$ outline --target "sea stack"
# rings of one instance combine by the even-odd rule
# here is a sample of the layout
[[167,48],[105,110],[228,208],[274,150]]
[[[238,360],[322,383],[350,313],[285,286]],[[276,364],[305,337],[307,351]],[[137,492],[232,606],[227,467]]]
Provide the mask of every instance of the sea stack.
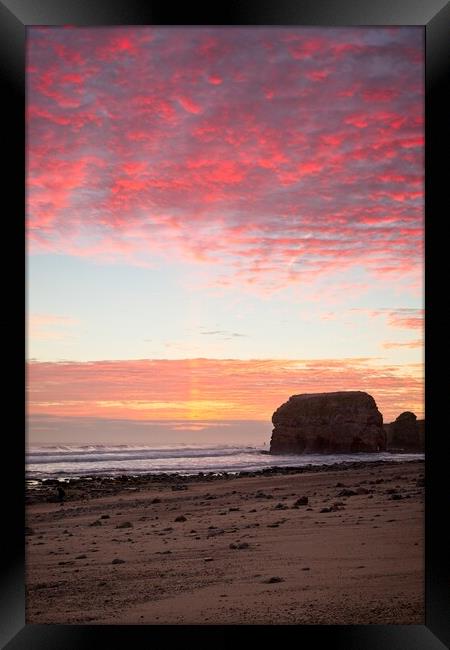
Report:
[[386,450],[386,434],[383,428],[383,419],[372,396],[362,391],[336,392],[293,395],[275,411],[271,418],[274,425],[269,452],[277,454],[378,452]]
[[385,425],[385,430],[387,434],[387,450],[393,452],[406,452],[415,453],[424,451],[424,431],[425,425],[424,420],[418,420],[415,414],[409,411],[405,411],[398,416],[395,421],[389,424]]

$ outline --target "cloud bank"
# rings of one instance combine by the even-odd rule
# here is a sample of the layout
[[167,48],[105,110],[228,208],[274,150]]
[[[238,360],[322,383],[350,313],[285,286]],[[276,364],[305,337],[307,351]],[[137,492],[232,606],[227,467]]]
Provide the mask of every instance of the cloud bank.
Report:
[[31,253],[48,252],[85,257],[99,261],[149,266],[175,259],[198,265],[213,265],[220,271],[213,281],[225,287],[236,284],[272,288],[300,282],[306,284],[338,270],[365,269],[373,279],[405,279],[417,287],[421,282],[423,246],[423,147],[424,141],[423,30],[416,28],[117,28],[30,28],[28,43],[27,119],[28,123],[27,224]]
[[270,422],[273,411],[292,394],[341,390],[363,390],[372,394],[385,418],[389,421],[405,410],[412,410],[420,416],[423,412],[423,364],[387,364],[381,359],[366,358],[306,360],[258,359],[260,360],[200,359],[79,362],[29,362],[28,367],[28,411],[31,415],[44,414],[59,416],[71,416],[166,420],[182,419],[191,421],[216,420],[228,421],[249,419]]

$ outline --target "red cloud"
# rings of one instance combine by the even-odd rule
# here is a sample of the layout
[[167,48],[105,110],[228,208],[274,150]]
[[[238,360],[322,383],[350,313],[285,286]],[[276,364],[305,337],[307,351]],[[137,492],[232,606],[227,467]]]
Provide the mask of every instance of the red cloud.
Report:
[[138,51],[137,45],[133,41],[132,37],[125,35],[114,35],[104,43],[97,48],[96,49],[96,56],[102,61],[112,61],[116,59],[118,55],[127,54],[135,55]]
[[422,48],[420,30],[348,29],[286,28],[195,28],[170,30],[161,28],[116,27],[97,30],[31,28],[28,54],[27,217],[30,251],[55,251],[85,256],[150,265],[155,253],[168,259],[206,264],[211,260],[224,272],[218,283],[247,283],[261,290],[313,282],[322,275],[363,268],[374,280],[382,277],[416,282],[422,266],[423,228],[423,89],[416,59]]
[[307,78],[313,81],[322,81],[326,79],[330,74],[330,70],[314,70],[306,73]]
[[345,119],[345,123],[354,126],[358,128],[365,128],[369,125],[370,117],[366,114],[355,114],[349,116]]
[[184,96],[185,97],[178,97],[178,100],[182,107],[188,112],[194,114],[198,114],[202,112],[202,111],[201,107],[188,97]]
[[383,89],[379,88],[371,89],[370,88],[363,91],[362,95],[365,101],[370,102],[388,102],[397,97],[399,93],[399,91],[392,89]]
[[223,79],[220,76],[212,74],[208,78],[209,83],[215,85],[220,85],[223,83]]
[[49,38],[49,41],[57,55],[65,62],[71,65],[82,65],[86,64],[86,58],[82,54],[78,48],[70,48],[63,44],[59,42],[52,42]]
[[71,195],[76,188],[81,187],[86,177],[88,165],[92,160],[89,158],[72,161],[64,161],[58,160],[48,161],[45,168],[35,170],[32,177],[28,182],[28,201],[33,205],[33,213],[29,215],[28,224],[29,228],[39,230],[49,228],[59,212],[68,206]]
[[325,38],[315,37],[317,38],[311,38],[297,39],[294,37],[293,41],[288,48],[290,54],[295,60],[304,59],[308,59],[326,48],[329,44]]
[[311,161],[309,162],[302,163],[298,166],[298,170],[301,176],[302,175],[307,175],[322,171],[323,165],[317,162]]

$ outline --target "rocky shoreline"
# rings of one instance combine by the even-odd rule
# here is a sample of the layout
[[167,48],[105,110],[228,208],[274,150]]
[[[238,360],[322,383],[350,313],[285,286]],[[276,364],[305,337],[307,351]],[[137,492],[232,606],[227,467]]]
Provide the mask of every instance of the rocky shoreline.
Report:
[[58,502],[57,487],[62,486],[65,492],[64,502],[117,494],[124,491],[138,491],[157,485],[168,485],[174,491],[187,489],[189,484],[206,483],[214,481],[233,480],[271,476],[293,475],[307,473],[329,472],[376,468],[384,466],[395,466],[410,463],[424,464],[424,459],[390,461],[386,460],[337,462],[332,464],[293,466],[285,467],[275,466],[253,471],[225,472],[213,472],[193,474],[167,473],[132,475],[125,474],[112,476],[98,475],[60,479],[26,479],[26,504],[45,502]]

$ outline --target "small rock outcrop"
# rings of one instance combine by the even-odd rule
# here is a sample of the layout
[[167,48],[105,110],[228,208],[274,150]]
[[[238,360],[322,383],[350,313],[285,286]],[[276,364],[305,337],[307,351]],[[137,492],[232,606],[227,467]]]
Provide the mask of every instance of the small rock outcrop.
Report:
[[425,424],[424,420],[418,420],[415,414],[409,411],[405,411],[399,415],[395,421],[389,424],[385,425],[385,429],[387,436],[387,449],[392,452],[419,453],[424,451],[424,434]]
[[367,393],[359,391],[338,392],[294,395],[276,410],[271,419],[274,425],[269,452],[275,454],[380,452],[386,450],[386,434],[383,428],[383,419],[372,396]]

